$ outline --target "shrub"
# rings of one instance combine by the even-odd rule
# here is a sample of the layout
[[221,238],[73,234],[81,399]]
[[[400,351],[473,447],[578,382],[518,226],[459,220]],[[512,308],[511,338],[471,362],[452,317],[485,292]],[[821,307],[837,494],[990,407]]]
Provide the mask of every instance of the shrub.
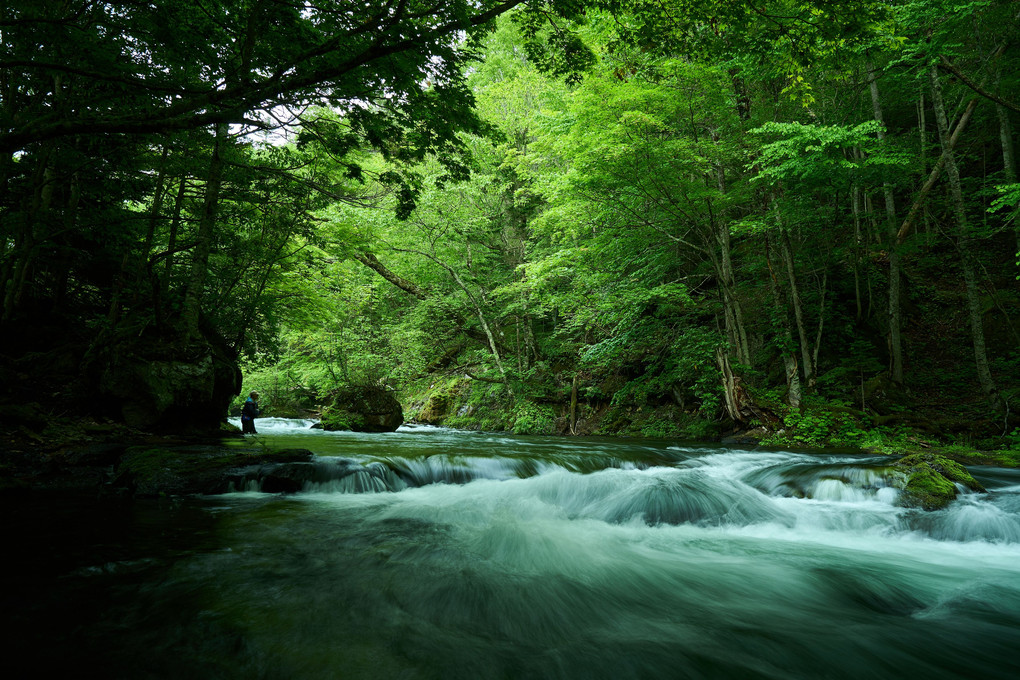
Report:
[[512,422],[512,431],[517,434],[551,434],[555,432],[555,417],[551,406],[543,406],[529,400],[520,400],[515,403],[511,414]]

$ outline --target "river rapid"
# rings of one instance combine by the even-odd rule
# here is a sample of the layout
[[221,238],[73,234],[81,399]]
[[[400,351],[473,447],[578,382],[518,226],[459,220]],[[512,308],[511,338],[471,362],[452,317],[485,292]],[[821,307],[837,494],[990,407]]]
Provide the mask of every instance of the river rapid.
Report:
[[710,678],[1020,678],[1020,472],[972,466],[989,493],[964,495],[942,512],[901,509],[888,459],[855,454],[809,453],[682,445],[668,441],[510,436],[411,426],[383,435],[310,430],[311,421],[259,419],[257,441],[272,447],[303,447],[315,452],[314,471],[297,494],[267,494],[257,476],[238,480],[235,492],[220,496],[97,504],[62,498],[4,504],[6,556],[3,607],[14,632],[4,635],[5,663],[23,678],[58,672],[88,672],[111,678],[395,678],[448,680]]

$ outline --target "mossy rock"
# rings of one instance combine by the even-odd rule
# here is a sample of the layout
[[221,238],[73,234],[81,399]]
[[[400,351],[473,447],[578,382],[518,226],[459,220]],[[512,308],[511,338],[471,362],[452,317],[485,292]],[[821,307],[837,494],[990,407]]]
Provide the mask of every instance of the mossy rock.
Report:
[[445,392],[430,394],[416,419],[418,422],[435,425],[440,425],[450,414],[454,400],[453,395]]
[[894,465],[906,475],[900,498],[900,504],[907,507],[915,507],[927,510],[937,510],[943,508],[956,499],[959,491],[957,484],[976,492],[985,492],[984,487],[960,464],[943,456],[932,453],[918,453],[903,457]]
[[364,426],[364,416],[358,413],[354,413],[345,409],[338,409],[334,407],[327,407],[322,410],[319,426],[323,429],[329,431],[362,431]]
[[403,412],[401,406],[392,393],[376,387],[368,386],[360,386],[341,391],[334,395],[332,404],[323,409],[321,416],[322,427],[326,430],[350,430],[360,432],[394,432],[403,422]]

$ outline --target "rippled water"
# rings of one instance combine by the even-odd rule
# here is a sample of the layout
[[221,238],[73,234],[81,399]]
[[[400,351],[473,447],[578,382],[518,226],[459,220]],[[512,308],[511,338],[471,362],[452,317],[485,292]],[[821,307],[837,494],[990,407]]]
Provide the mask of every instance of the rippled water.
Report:
[[[990,493],[965,495],[944,511],[929,513],[897,507],[896,476],[884,458],[682,446],[664,441],[518,437],[413,427],[382,435],[316,432],[309,421],[258,420],[259,440],[267,445],[309,448],[318,458],[302,469],[302,491],[283,495],[262,492],[265,470],[238,478],[235,494],[137,504],[103,510],[47,507],[60,523],[49,546],[35,548],[16,599],[24,644],[48,641],[38,667],[89,667],[114,677],[328,678],[1014,678],[1020,675],[1020,477],[1013,469],[973,468]],[[40,516],[19,505],[25,535],[43,531]]]

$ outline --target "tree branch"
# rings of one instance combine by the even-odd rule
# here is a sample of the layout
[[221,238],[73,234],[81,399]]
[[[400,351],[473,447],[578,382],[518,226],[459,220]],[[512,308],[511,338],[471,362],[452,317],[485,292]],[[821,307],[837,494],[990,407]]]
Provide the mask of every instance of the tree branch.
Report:
[[[385,60],[402,53],[420,51],[423,46],[439,42],[468,28],[480,26],[521,4],[524,0],[507,0],[466,19],[455,19],[409,38],[386,44],[378,40],[359,52],[339,62],[324,63],[284,78],[298,63],[333,54],[345,47],[350,47],[347,40],[357,29],[332,37],[318,48],[284,65],[263,81],[245,81],[220,89],[194,94],[194,90],[182,87],[178,92],[188,97],[165,106],[151,108],[147,114],[117,118],[106,116],[73,119],[37,117],[24,126],[9,128],[0,133],[0,151],[13,152],[33,143],[80,134],[108,134],[113,133],[142,134],[199,128],[218,123],[233,123],[246,111],[278,105],[281,97],[327,97],[329,88],[341,88],[344,77],[356,69]],[[163,85],[146,84],[144,80],[130,83],[140,89],[155,88],[167,91]],[[336,95],[342,99],[365,98],[364,92],[346,92]],[[134,79],[109,75],[101,79],[128,82]]]
[[[954,75],[964,84],[978,94],[1013,111],[1020,112],[1020,106],[1014,103],[1005,100],[993,93],[989,92],[976,83],[975,83],[954,65],[950,61],[947,57],[943,56],[939,65],[939,68]],[[993,59],[1004,51],[1004,46],[993,57]]]
[[924,202],[938,179],[949,158],[958,140],[960,133],[967,123],[978,102],[978,97],[974,97],[969,103],[952,134],[947,145],[914,202],[908,215],[899,229],[896,238],[898,244],[903,242],[910,231]]
[[366,252],[354,254],[354,258],[377,273],[395,286],[419,299],[425,300],[427,296],[425,292],[415,284],[401,277],[390,270],[378,260],[374,254]]

